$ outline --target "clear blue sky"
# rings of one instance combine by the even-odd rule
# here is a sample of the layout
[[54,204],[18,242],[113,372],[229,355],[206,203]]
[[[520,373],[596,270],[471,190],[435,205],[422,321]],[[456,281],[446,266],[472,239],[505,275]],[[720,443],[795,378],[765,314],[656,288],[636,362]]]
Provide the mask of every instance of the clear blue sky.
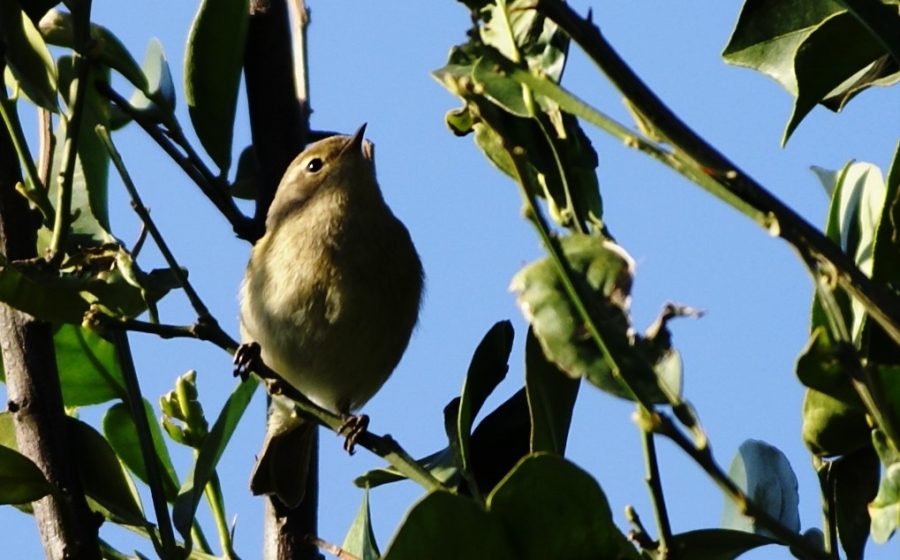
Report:
[[[365,409],[376,433],[390,433],[416,457],[445,446],[442,407],[459,392],[472,350],[494,321],[512,319],[517,337],[508,378],[485,408],[489,411],[521,386],[525,324],[507,287],[518,268],[543,255],[536,236],[520,215],[521,202],[515,185],[491,166],[469,138],[454,138],[444,125],[443,115],[461,103],[428,76],[444,63],[450,46],[462,42],[470,20],[462,3],[442,2],[314,2],[309,36],[313,127],[350,132],[368,121],[367,136],[377,144],[378,174],[387,200],[409,228],[424,261],[429,286],[419,327],[394,377]],[[719,461],[726,466],[742,440],[763,439],[784,451],[799,476],[802,526],[820,526],[818,486],[800,435],[802,388],[793,373],[795,360],[807,338],[811,282],[790,248],[679,176],[594,129],[586,128],[600,156],[599,176],[608,227],[638,262],[633,301],[634,324],[643,329],[667,300],[705,309],[702,320],[686,319],[673,324],[675,342],[684,357],[686,395],[699,411]],[[595,20],[621,54],[679,115],[744,169],[815,224],[823,224],[828,200],[808,166],[838,168],[851,158],[887,167],[897,139],[897,89],[868,91],[852,101],[841,116],[817,107],[782,150],[778,144],[793,101],[776,83],[752,71],[726,66],[719,57],[739,12],[740,2],[640,2],[571,2],[582,13],[592,4]],[[227,331],[237,334],[237,292],[249,250],[199,192],[136,126],[115,136],[144,199],[195,286]],[[633,504],[650,526],[652,512],[643,482],[643,460],[631,405],[585,386],[581,391],[569,445],[569,458],[599,479],[619,524],[625,528],[623,506]],[[229,356],[211,345],[193,341],[164,341],[135,333],[132,342],[145,394],[152,400],[172,388],[175,376],[196,368],[201,398],[209,416],[214,416],[233,386]],[[94,20],[114,30],[140,62],[150,37],[161,39],[181,94],[181,57],[196,2],[94,1]],[[229,517],[237,515],[236,550],[246,559],[260,554],[262,500],[249,495],[248,477],[263,436],[264,400],[259,393],[220,466]],[[718,526],[724,498],[706,476],[672,445],[660,443],[663,482],[675,532]],[[320,536],[339,544],[363,497],[351,479],[383,462],[365,451],[347,458],[338,439],[323,433]],[[620,98],[574,46],[563,84],[606,113],[630,123]],[[384,549],[407,508],[423,493],[410,482],[373,490],[371,498],[377,538]],[[9,558],[42,557],[34,521],[11,507],[0,508],[0,535]],[[110,185],[114,235],[131,245],[139,227],[117,178]],[[164,323],[189,323],[195,318],[181,293],[175,293],[160,308]],[[152,546],[106,526],[102,533],[111,543],[152,553]],[[234,153],[250,142],[242,100]],[[896,557],[896,541],[870,551],[870,559]],[[769,547],[744,558],[790,558],[786,551]],[[188,470],[190,453],[173,450],[180,476]],[[155,251],[141,258],[144,269],[163,265]],[[179,118],[189,123],[183,99],[179,97]],[[103,408],[81,412],[93,422]]]

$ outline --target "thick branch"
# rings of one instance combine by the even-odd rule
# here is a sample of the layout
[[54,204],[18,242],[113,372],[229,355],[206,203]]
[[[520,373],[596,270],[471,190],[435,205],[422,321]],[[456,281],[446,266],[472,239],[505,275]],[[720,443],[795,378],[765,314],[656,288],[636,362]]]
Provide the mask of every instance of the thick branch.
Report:
[[[51,326],[0,303],[0,342],[8,392],[8,407],[13,417],[19,451],[31,459],[59,491],[57,496],[48,496],[32,504],[47,559],[75,558],[100,558],[98,535],[99,523],[87,505],[66,434],[66,425],[55,357]],[[21,179],[18,159],[6,126],[0,126],[0,252],[10,259],[36,258],[36,227],[38,223],[25,200],[14,187]],[[0,62],[4,59],[0,43]]]

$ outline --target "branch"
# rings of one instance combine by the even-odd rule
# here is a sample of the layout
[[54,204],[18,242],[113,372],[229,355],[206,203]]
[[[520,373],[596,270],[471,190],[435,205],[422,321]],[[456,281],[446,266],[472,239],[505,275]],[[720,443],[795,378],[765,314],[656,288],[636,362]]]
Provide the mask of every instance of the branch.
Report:
[[120,109],[145,130],[148,134],[191,179],[229,222],[238,237],[249,240],[253,239],[253,227],[250,219],[243,215],[237,207],[232,197],[217,187],[217,181],[196,156],[192,158],[183,154],[164,131],[160,129],[156,123],[134,107],[107,83],[98,80],[95,84],[97,91],[117,105]]
[[655,95],[627,65],[603,37],[596,26],[579,16],[566,4],[557,0],[538,0],[534,8],[554,21],[578,44],[628,100],[632,107],[641,115],[644,123],[658,133],[692,164],[714,179],[725,191],[769,217],[768,230],[791,244],[815,273],[817,267],[832,267],[838,284],[864,305],[867,311],[884,329],[893,340],[900,345],[900,296],[872,281],[832,242],[795,212],[784,204],[689,128]]
[[[66,423],[51,328],[49,324],[35,319],[6,305],[0,305],[0,344],[6,377],[8,407],[13,419],[19,451],[33,461],[60,492],[32,503],[46,557],[55,560],[74,557],[99,560],[98,521],[87,505],[74,459],[75,455],[65,435]],[[21,171],[10,133],[6,126],[0,126],[0,252],[12,259],[36,258],[36,231],[26,199],[16,191],[16,184],[21,181]],[[5,45],[0,41],[0,75],[4,68]]]

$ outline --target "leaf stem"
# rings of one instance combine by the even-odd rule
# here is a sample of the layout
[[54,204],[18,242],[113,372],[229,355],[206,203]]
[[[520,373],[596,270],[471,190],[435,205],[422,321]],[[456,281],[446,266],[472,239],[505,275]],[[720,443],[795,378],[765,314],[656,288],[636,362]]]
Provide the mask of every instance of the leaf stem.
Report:
[[642,429],[641,433],[646,469],[645,481],[649,489],[657,525],[659,546],[658,547],[659,560],[666,560],[669,553],[669,546],[673,541],[673,536],[666,506],[653,433]]
[[24,194],[38,209],[49,224],[54,218],[54,209],[47,196],[46,191],[28,147],[26,138],[22,129],[14,104],[8,99],[5,86],[0,91],[0,115],[12,139],[14,148],[24,168],[27,180]]

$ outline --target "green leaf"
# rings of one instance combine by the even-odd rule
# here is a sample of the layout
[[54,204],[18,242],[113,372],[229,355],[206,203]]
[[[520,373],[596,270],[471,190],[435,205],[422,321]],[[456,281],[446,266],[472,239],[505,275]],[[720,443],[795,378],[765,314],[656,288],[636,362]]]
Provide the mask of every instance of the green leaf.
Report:
[[884,433],[876,429],[872,433],[872,441],[883,466],[883,470],[877,495],[869,507],[869,513],[871,517],[871,534],[874,541],[879,544],[885,544],[900,524],[900,453],[891,447]]
[[508,370],[508,360],[512,348],[514,333],[510,321],[502,321],[495,324],[485,335],[473,354],[466,376],[460,398],[455,399],[444,409],[445,425],[451,449],[455,452],[460,469],[471,485],[475,484],[471,471],[471,461],[470,436],[473,422],[488,396],[505,377]]
[[190,116],[197,135],[205,149],[224,175],[230,166],[234,121],[244,55],[244,46],[249,16],[249,0],[225,0],[217,2],[203,0],[191,28],[185,55],[185,93]]
[[759,547],[771,544],[779,544],[778,541],[765,536],[740,530],[726,529],[702,529],[674,535],[673,541],[669,544],[670,550],[678,550],[681,559],[688,560],[733,560],[748,551]]
[[884,47],[858,20],[848,13],[842,12],[830,16],[817,26],[798,46],[794,61],[794,69],[798,89],[793,111],[785,130],[782,145],[786,144],[790,136],[802,120],[813,108],[855,75],[863,71],[884,55]]
[[3,0],[0,4],[0,39],[5,45],[5,58],[11,73],[29,99],[39,106],[51,112],[59,112],[57,97],[57,76],[52,57],[41,35],[21,6],[18,0]]
[[605,495],[598,484],[590,475],[573,464],[555,455],[538,454],[525,457],[488,498],[488,508],[492,516],[496,516],[505,528],[516,552],[516,557],[521,559],[574,558],[640,558],[637,551],[626,539],[615,524]]
[[0,446],[0,504],[25,504],[39,499],[54,492],[54,487],[45,477],[41,470],[29,459],[17,451],[4,446]]
[[[146,469],[146,460],[142,453],[135,425],[128,406],[124,403],[117,403],[110,408],[104,416],[102,422],[102,428],[103,432],[119,459],[145,484],[149,484]],[[174,502],[178,491],[178,480],[158,424],[155,420],[154,413],[150,403],[144,400],[144,408],[148,419],[157,460],[162,474],[163,490],[168,502]]]
[[525,376],[528,400],[531,416],[531,451],[553,453],[561,456],[565,454],[566,444],[572,417],[572,413],[580,385],[579,380],[570,378],[546,358],[533,331],[529,329],[526,340],[525,356],[526,366]]
[[258,190],[258,186],[260,182],[260,173],[258,160],[257,160],[254,147],[251,145],[245,148],[240,154],[237,166],[235,179],[231,188],[231,193],[233,197],[245,200],[255,200]]
[[[850,162],[838,174],[817,168],[813,169],[831,195],[831,203],[825,230],[826,235],[840,246],[846,254],[852,255],[857,266],[867,275],[873,274],[876,231],[885,211],[886,197],[886,187],[879,168],[873,164]],[[842,290],[836,290],[835,296],[842,310],[843,319],[849,329],[854,342],[859,346],[866,313],[862,304],[849,298]],[[817,297],[813,304],[812,328],[830,324]],[[832,177],[835,182],[828,185]]]
[[71,324],[57,325],[54,334],[54,345],[65,406],[77,407],[103,403],[111,400],[124,398],[125,392],[121,369],[114,345],[93,331]]
[[54,492],[54,487],[45,477],[42,471],[28,458],[18,452],[13,416],[9,411],[0,412],[0,504],[27,504]]
[[849,560],[862,560],[864,556],[865,546],[869,536],[871,520],[868,509],[869,503],[875,499],[878,490],[880,470],[879,458],[872,446],[866,446],[858,451],[841,457],[829,462],[831,476],[833,480],[835,517],[840,542]]
[[160,398],[160,407],[163,413],[162,420],[163,427],[173,441],[199,450],[208,434],[208,425],[203,410],[202,405],[198,399],[198,393],[196,385],[196,370],[191,370],[176,380],[176,388]]
[[847,454],[869,444],[869,429],[865,413],[856,406],[852,406],[818,391],[809,388],[805,395],[803,405],[802,439],[811,452],[820,457],[829,457]]
[[[442,450],[417,460],[416,462],[440,481],[449,487],[454,487],[458,484],[453,479],[458,478],[458,470],[455,455],[449,446]],[[408,478],[392,467],[368,471],[354,480],[354,485],[361,488],[371,488],[403,480]]]
[[634,266],[633,259],[620,247],[610,240],[587,235],[573,235],[559,240],[567,267],[571,270],[575,286],[608,352],[607,357],[591,336],[583,319],[570,299],[562,281],[557,265],[550,256],[524,267],[512,280],[510,289],[516,293],[519,306],[532,327],[546,356],[571,377],[582,377],[606,392],[624,398],[633,398],[632,394],[613,373],[614,367],[635,387],[656,402],[666,402],[660,389],[650,356],[640,347],[635,346],[627,313]]
[[[147,91],[147,79],[140,67],[122,42],[108,29],[99,25],[91,24],[90,31],[92,42],[89,56],[92,61],[103,65],[117,71],[133,85],[143,91]],[[74,39],[73,20],[71,14],[50,9],[41,19],[39,25],[41,36],[50,44],[74,50]],[[82,130],[91,130],[89,127]]]
[[379,560],[380,554],[371,523],[371,516],[369,506],[369,490],[365,489],[363,495],[363,500],[358,511],[357,515],[348,531],[341,548],[360,560]]
[[195,463],[178,492],[173,509],[173,521],[176,528],[185,539],[189,538],[196,510],[204,490],[214,473],[219,460],[233,433],[244,413],[259,384],[258,378],[251,377],[239,384],[227,400],[198,453]]
[[747,0],[743,6],[736,26],[722,54],[727,63],[754,69],[773,78],[793,95],[797,96],[797,82],[794,73],[794,58],[798,47],[815,28],[829,16],[842,10],[841,6],[833,0],[797,0],[787,3],[782,0]]
[[875,36],[896,62],[900,63],[900,37],[896,32],[900,19],[895,0],[884,0],[880,1],[874,0],[837,0],[839,4],[847,8],[863,25],[870,32]]
[[106,516],[118,523],[140,526],[146,526],[150,523],[145,519],[136,489],[107,441],[91,426],[74,418],[67,418],[71,449],[74,454],[85,492],[91,498],[105,510]]
[[158,39],[152,38],[148,46],[143,65],[143,72],[147,80],[147,91],[137,89],[129,101],[131,105],[151,115],[156,121],[165,123],[172,119],[176,104],[176,96],[174,83],[164,50]]
[[440,491],[432,491],[411,508],[384,555],[384,560],[419,560],[426,557],[430,560],[512,560],[519,557],[511,546],[506,532],[500,521],[470,499]]
[[[818,391],[836,399],[850,407],[864,411],[863,405],[841,360],[841,350],[831,338],[827,329],[820,325],[814,331],[808,343],[797,362],[796,371],[798,378],[805,386]],[[848,359],[857,359],[849,349]]]
[[484,492],[489,492],[501,481],[518,462],[530,452],[530,435],[532,430],[526,392],[524,386],[505,401],[482,420],[472,434],[471,441],[471,470],[478,488]]
[[[788,460],[781,451],[767,443],[755,440],[747,440],[740,447],[733,460],[728,472],[729,478],[735,482],[758,507],[777,520],[790,530],[796,532],[800,531],[798,482]],[[776,538],[769,530],[756,524],[754,520],[742,514],[737,505],[733,501],[727,500],[723,515],[722,528],[734,529]]]

